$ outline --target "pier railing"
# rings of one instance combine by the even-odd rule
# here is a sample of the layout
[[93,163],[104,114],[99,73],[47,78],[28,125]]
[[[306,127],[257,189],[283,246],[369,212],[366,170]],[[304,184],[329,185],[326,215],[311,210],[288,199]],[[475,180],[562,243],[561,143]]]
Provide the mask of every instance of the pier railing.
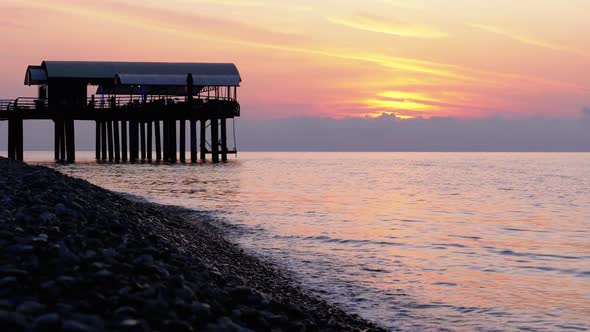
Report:
[[32,97],[19,97],[15,99],[0,99],[0,111],[4,111],[27,110],[41,110],[47,108],[47,100],[43,100]]
[[[102,109],[106,110],[116,108],[128,108],[159,105],[175,105],[186,104],[186,100],[184,96],[173,96],[167,97],[149,96],[144,102],[140,96],[131,96],[104,97],[98,96],[88,97],[84,108],[89,109]],[[19,97],[15,99],[0,99],[0,112],[5,111],[32,110],[42,111],[48,109],[48,99],[40,99],[33,97]],[[219,101],[231,102],[239,105],[235,99],[224,96],[211,97],[205,96],[195,96],[192,101],[195,105],[211,103]]]
[[0,99],[0,111],[5,111],[9,110],[9,109],[11,105],[14,101],[13,99]]
[[[87,105],[89,108],[100,109],[106,109],[113,108],[113,106],[118,108],[130,106],[138,106],[150,104],[153,105],[167,105],[186,104],[186,96],[170,96],[166,97],[150,96],[143,101],[141,96],[130,96],[104,97],[96,96],[87,98]],[[196,96],[192,99],[193,103],[200,104],[216,101],[224,101],[237,102],[234,98],[230,98],[225,96],[212,97],[202,96]]]

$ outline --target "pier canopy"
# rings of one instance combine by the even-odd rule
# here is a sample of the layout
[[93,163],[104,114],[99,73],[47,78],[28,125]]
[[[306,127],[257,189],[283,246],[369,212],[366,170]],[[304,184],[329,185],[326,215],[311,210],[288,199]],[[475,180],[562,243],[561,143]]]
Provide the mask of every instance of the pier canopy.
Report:
[[47,75],[45,69],[40,66],[29,66],[27,69],[25,80],[25,84],[28,85],[42,85],[47,83]]
[[100,85],[96,94],[112,94],[116,95],[123,94],[144,94],[144,93],[156,95],[183,95],[187,93],[189,76],[191,81],[193,95],[197,94],[205,87],[238,87],[240,83],[240,75],[195,75],[191,73],[177,74],[135,74],[121,73],[115,75],[114,79],[115,85],[108,84]]
[[90,61],[44,61],[39,65],[28,65],[24,81],[25,85],[39,85],[39,99],[47,100],[55,105],[69,106],[74,105],[78,106],[87,103],[87,89],[88,85],[97,86],[96,95],[126,95],[130,98],[140,95],[143,101],[153,97],[172,96],[194,96],[201,93],[214,91],[215,99],[225,98],[230,100],[230,89],[233,90],[233,100],[237,94],[235,89],[240,86],[241,80],[240,74],[236,66],[231,63],[183,63],[161,62],[112,62]]
[[78,82],[86,84],[110,86],[115,84],[115,76],[119,75],[122,84],[167,85],[173,86],[186,85],[187,74],[192,74],[195,86],[239,86],[241,78],[236,66],[230,63],[176,63],[154,62],[111,62],[77,61],[43,61],[40,66],[34,65],[28,66],[24,84],[29,85],[44,85],[54,81],[61,81]]

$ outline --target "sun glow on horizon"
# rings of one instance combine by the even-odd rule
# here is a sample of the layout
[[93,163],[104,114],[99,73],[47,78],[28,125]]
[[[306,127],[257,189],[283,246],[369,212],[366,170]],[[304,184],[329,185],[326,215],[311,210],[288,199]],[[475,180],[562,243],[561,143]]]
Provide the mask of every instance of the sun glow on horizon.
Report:
[[396,119],[403,120],[415,119],[417,117],[415,116],[409,115],[397,114],[393,112],[377,112],[373,113],[368,113],[362,116],[372,118],[377,118],[386,116],[389,117],[393,117],[393,115]]

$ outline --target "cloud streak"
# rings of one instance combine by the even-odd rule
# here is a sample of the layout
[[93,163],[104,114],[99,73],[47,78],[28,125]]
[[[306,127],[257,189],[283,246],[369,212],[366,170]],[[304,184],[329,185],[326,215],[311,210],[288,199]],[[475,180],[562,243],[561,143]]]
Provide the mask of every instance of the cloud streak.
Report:
[[430,26],[408,23],[389,19],[374,15],[360,13],[355,15],[344,17],[329,17],[328,20],[333,23],[360,30],[379,33],[401,37],[427,39],[444,38],[448,36],[448,34]]
[[53,0],[51,1],[36,1],[30,4],[36,7],[41,6],[49,10],[65,13],[76,13],[95,17],[119,23],[139,26],[147,30],[153,30],[180,35],[198,36],[220,38],[226,40],[241,40],[273,44],[286,43],[297,45],[302,41],[301,37],[294,34],[279,32],[254,25],[233,20],[194,14],[188,14],[180,11],[142,6],[128,3],[123,3],[107,0],[102,1],[98,4],[92,1],[82,0],[74,2]]
[[217,5],[229,7],[241,7],[260,8],[264,8],[273,7],[284,10],[293,10],[306,12],[314,10],[311,6],[295,5],[289,3],[285,3],[278,1],[267,2],[265,1],[246,1],[224,0],[186,0],[182,2],[184,2],[188,5],[194,5],[195,3]]
[[557,51],[578,55],[584,56],[588,56],[588,54],[582,50],[562,45],[534,37],[528,36],[524,34],[511,31],[501,28],[495,26],[479,24],[469,24],[474,28],[506,37],[513,40],[529,45],[552,50]]
[[69,14],[73,12],[119,23],[142,27],[147,30],[157,31],[176,35],[209,40],[213,37],[220,41],[244,46],[296,53],[312,56],[330,57],[373,64],[389,70],[427,75],[470,84],[476,83],[486,85],[505,84],[506,79],[522,82],[519,86],[530,86],[531,83],[580,91],[590,91],[590,88],[565,82],[526,77],[515,74],[508,74],[472,69],[459,66],[403,57],[399,57],[355,50],[342,50],[329,47],[318,47],[310,45],[309,40],[302,36],[274,31],[270,29],[232,20],[185,13],[174,10],[153,8],[105,0],[98,4],[92,1],[84,0],[74,2],[61,0],[22,2],[31,6]]

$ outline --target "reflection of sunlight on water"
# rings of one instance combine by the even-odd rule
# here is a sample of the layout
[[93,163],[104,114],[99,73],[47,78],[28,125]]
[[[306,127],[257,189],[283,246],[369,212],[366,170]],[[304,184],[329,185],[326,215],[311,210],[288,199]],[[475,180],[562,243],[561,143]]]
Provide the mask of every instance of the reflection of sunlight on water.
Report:
[[[586,317],[590,316],[590,225],[586,222],[590,216],[590,159],[586,154],[392,153],[242,153],[238,159],[222,165],[99,165],[88,163],[56,167],[63,172],[82,177],[110,189],[142,195],[154,201],[212,211],[249,231],[238,240],[243,244],[289,267],[307,287],[342,306],[395,328],[412,329],[447,327],[458,331],[489,328],[548,330],[589,327]],[[79,155],[91,161],[92,153]],[[38,154],[37,161],[51,157]]]

